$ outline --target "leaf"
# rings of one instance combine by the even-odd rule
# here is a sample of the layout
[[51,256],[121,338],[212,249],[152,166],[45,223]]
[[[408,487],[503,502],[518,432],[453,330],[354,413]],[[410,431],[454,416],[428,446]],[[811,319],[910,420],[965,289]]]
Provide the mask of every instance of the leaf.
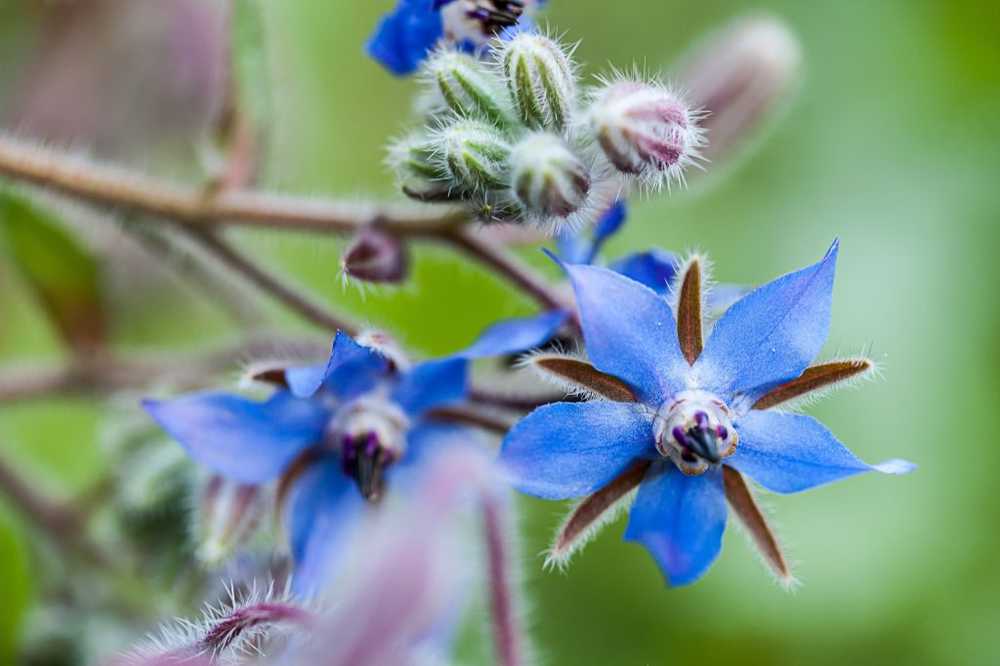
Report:
[[64,229],[50,212],[44,210],[22,195],[0,188],[0,233],[6,240],[7,253],[33,292],[64,340],[77,351],[87,351],[98,347],[105,341],[107,325],[103,304],[99,265],[94,257]]

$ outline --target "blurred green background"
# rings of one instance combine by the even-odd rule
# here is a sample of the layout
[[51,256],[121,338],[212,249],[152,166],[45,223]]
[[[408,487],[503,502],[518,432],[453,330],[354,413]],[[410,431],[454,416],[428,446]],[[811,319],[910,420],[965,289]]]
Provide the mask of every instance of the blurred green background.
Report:
[[[577,53],[589,74],[635,61],[653,70],[678,55],[705,31],[749,10],[766,9],[788,21],[803,42],[806,75],[798,98],[752,154],[686,190],[634,203],[630,222],[608,254],[657,245],[676,250],[698,247],[712,255],[719,281],[756,283],[818,259],[835,236],[843,242],[827,356],[868,350],[884,369],[881,380],[836,395],[809,409],[867,461],[902,455],[921,464],[917,473],[900,479],[867,475],[799,496],[767,498],[803,586],[788,594],[773,583],[740,533],[730,529],[720,561],[700,583],[688,588],[667,590],[653,562],[640,547],[620,542],[623,520],[608,528],[563,574],[542,572],[540,556],[563,510],[559,505],[524,501],[524,577],[530,597],[530,623],[543,663],[560,664],[955,664],[1000,664],[1000,575],[996,570],[1000,505],[995,491],[1000,449],[991,427],[1000,397],[997,300],[1000,191],[1000,45],[996,7],[979,1],[699,2],[552,0],[547,19],[571,40],[583,40]],[[407,124],[413,83],[392,78],[362,55],[363,41],[390,0],[269,3],[267,30],[274,109],[273,144],[265,179],[268,186],[303,193],[393,197],[391,181],[382,167],[384,141]],[[441,353],[465,343],[483,326],[501,317],[530,312],[532,306],[474,268],[432,248],[419,253],[414,284],[399,290],[345,291],[338,280],[339,243],[298,236],[245,233],[248,245],[312,287],[332,304],[347,304],[366,321],[387,328],[417,350]],[[0,450],[51,492],[66,494],[85,487],[109,464],[96,442],[104,407],[98,401],[74,400],[0,408]],[[207,345],[227,333],[225,319],[190,291],[152,295],[146,306],[132,304],[118,324],[115,340],[124,348]],[[0,265],[0,361],[56,359],[58,340],[8,265]],[[35,589],[24,520],[7,510],[0,514],[0,555],[4,595],[0,609],[0,663],[7,661]],[[16,3],[0,8],[0,80],[10,94],[20,53],[32,47],[34,16]],[[304,326],[285,316],[289,329]]]

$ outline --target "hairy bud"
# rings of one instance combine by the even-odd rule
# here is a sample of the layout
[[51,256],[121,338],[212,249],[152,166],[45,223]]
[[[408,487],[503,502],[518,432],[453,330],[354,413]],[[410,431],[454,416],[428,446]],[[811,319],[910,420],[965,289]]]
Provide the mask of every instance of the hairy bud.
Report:
[[564,218],[579,210],[585,204],[591,185],[591,179],[586,167],[560,137],[546,133],[535,133],[527,136],[514,147],[511,156],[512,189],[517,199],[528,212],[538,216]]
[[683,177],[683,170],[699,157],[698,149],[702,143],[702,132],[695,122],[695,116],[686,104],[662,85],[629,80],[621,80],[607,84],[596,92],[588,117],[596,139],[608,160],[622,173],[639,178],[642,183],[654,190]]
[[792,95],[800,75],[801,47],[796,37],[784,22],[766,15],[739,19],[716,34],[691,54],[677,70],[677,79],[683,83],[692,100],[707,112],[703,125],[711,139],[704,155],[715,162],[729,157],[766,124]]
[[491,190],[502,189],[508,187],[508,163],[511,147],[501,133],[486,123],[475,121],[461,121],[441,129],[437,134],[437,157],[441,169],[446,172],[453,187],[467,193],[478,194]]
[[395,142],[390,146],[387,163],[396,175],[399,184],[404,194],[416,200],[431,202],[452,200],[449,174],[435,157],[435,144],[430,136],[421,132],[416,132]]
[[202,491],[200,504],[199,527],[201,545],[198,550],[198,555],[201,560],[210,563],[219,562],[247,540],[257,527],[263,511],[262,491],[259,486],[234,483],[216,475],[208,480]]
[[402,282],[408,274],[408,255],[402,242],[396,237],[376,228],[366,227],[355,236],[343,254],[341,261],[343,273],[352,278],[372,283],[395,284]]
[[524,32],[503,43],[498,57],[512,102],[521,121],[530,128],[562,132],[569,123],[577,95],[577,86],[572,62],[568,54],[554,41],[542,35]]
[[481,63],[472,56],[452,50],[440,50],[433,55],[426,65],[426,79],[440,96],[439,104],[447,108],[459,117],[484,120],[498,127],[508,127],[513,121],[503,94],[497,87],[496,82],[484,71]]

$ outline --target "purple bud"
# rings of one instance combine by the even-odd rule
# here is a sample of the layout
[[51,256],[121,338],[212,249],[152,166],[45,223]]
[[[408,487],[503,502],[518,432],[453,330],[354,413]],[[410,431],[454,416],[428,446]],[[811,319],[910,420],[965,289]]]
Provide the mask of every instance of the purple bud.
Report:
[[683,83],[692,100],[707,112],[703,124],[710,138],[704,157],[716,162],[729,157],[766,124],[791,96],[800,75],[801,49],[798,40],[784,22],[766,15],[739,19],[721,30],[688,56],[677,70],[676,79]]
[[591,127],[605,156],[618,171],[635,178],[649,189],[657,189],[674,181],[683,180],[683,170],[699,158],[698,150],[702,143],[702,133],[696,122],[695,114],[679,97],[660,84],[626,80],[621,80],[607,85],[596,92],[588,114]]
[[342,270],[349,277],[368,282],[380,284],[398,284],[406,278],[408,273],[409,259],[405,246],[398,238],[372,227],[368,227],[358,232],[342,256]]

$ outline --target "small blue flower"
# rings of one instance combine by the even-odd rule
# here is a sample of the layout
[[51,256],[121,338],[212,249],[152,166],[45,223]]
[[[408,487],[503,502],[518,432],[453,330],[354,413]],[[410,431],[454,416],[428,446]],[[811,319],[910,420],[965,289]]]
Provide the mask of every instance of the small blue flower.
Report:
[[398,0],[396,8],[382,19],[366,46],[368,54],[395,75],[404,76],[415,72],[431,50],[441,42],[453,44],[467,51],[478,51],[493,37],[519,23],[529,27],[535,25],[525,11],[535,4],[544,4],[517,0]]
[[398,475],[421,463],[429,450],[469,440],[469,432],[461,427],[433,419],[435,409],[461,401],[467,394],[467,366],[471,359],[524,350],[548,339],[563,320],[554,315],[547,320],[538,319],[534,328],[521,327],[513,337],[502,327],[490,327],[472,346],[457,354],[408,366],[405,360],[374,338],[370,346],[362,345],[344,333],[337,333],[327,364],[285,369],[281,387],[263,403],[237,395],[217,392],[197,393],[166,401],[145,400],[144,408],[197,462],[225,478],[244,484],[261,484],[279,480],[279,494],[284,501],[292,554],[296,564],[296,589],[307,594],[324,581],[329,564],[325,555],[343,537],[366,506],[376,503]]
[[809,366],[827,338],[837,242],[821,261],[754,290],[729,308],[702,343],[701,265],[697,260],[689,263],[677,284],[678,303],[674,311],[662,295],[623,275],[598,267],[564,264],[575,291],[590,365],[575,358],[549,364],[565,379],[608,399],[546,405],[534,411],[511,430],[502,445],[501,458],[522,492],[552,500],[586,496],[559,533],[550,559],[563,562],[612,508],[638,486],[625,538],[645,545],[673,586],[691,583],[704,574],[719,553],[727,515],[727,497],[780,578],[791,580],[791,572],[742,478],[744,474],[768,490],[781,493],[797,492],[863,472],[906,473],[914,466],[898,459],[871,466],[860,460],[812,417],[769,409],[867,371],[873,366],[865,358]]

